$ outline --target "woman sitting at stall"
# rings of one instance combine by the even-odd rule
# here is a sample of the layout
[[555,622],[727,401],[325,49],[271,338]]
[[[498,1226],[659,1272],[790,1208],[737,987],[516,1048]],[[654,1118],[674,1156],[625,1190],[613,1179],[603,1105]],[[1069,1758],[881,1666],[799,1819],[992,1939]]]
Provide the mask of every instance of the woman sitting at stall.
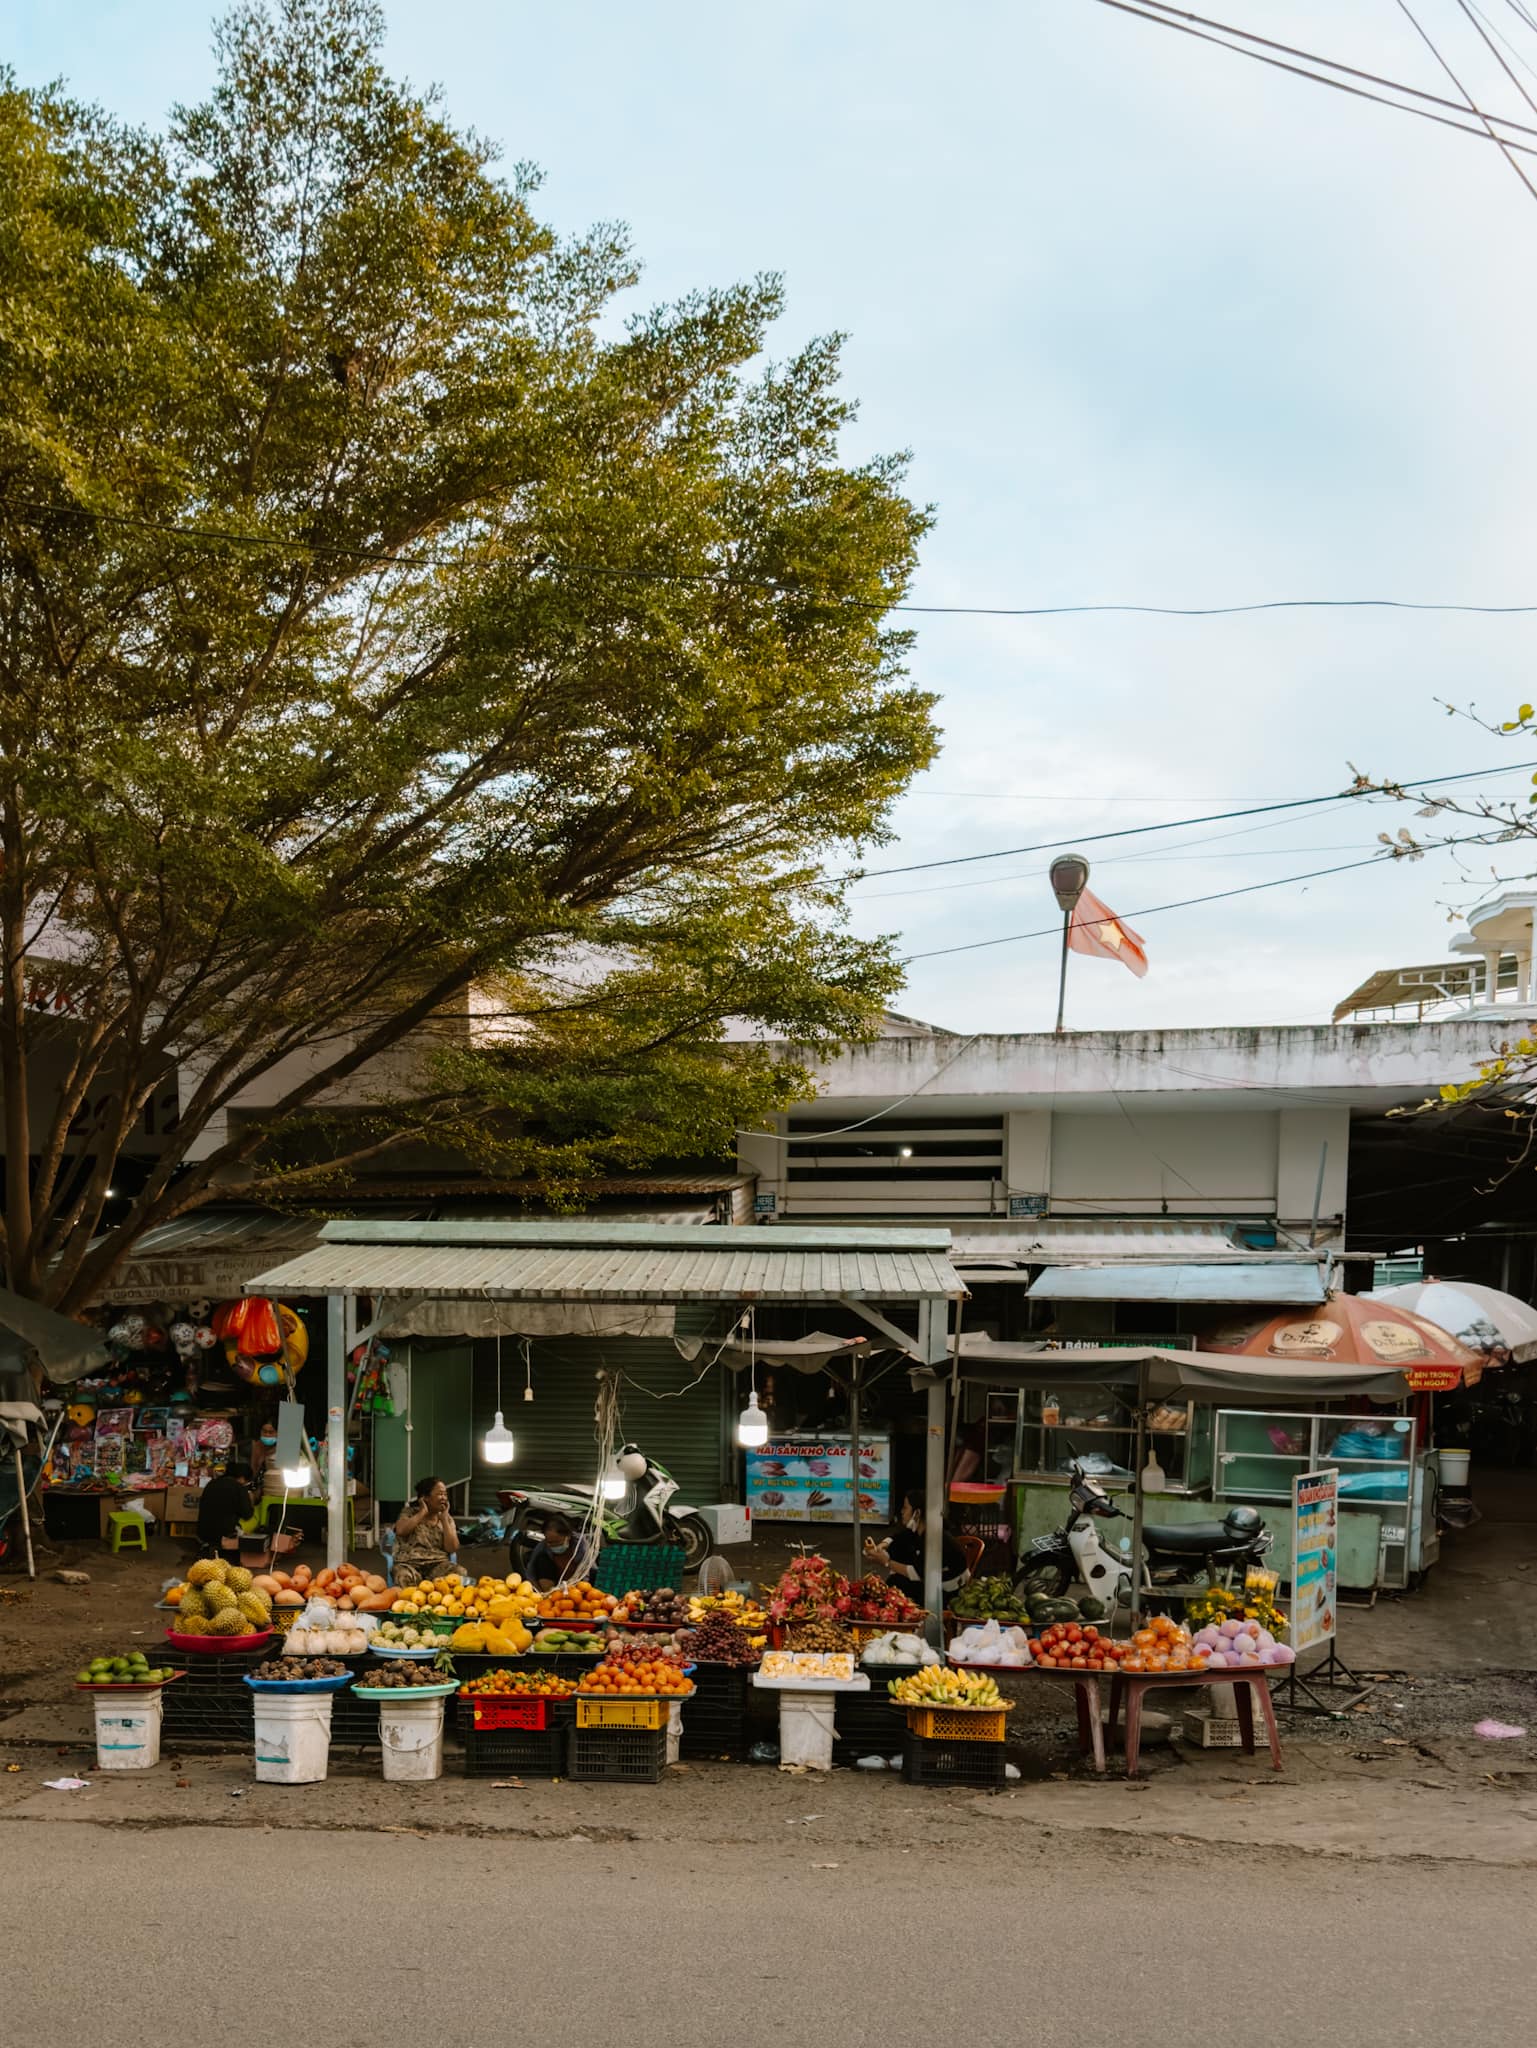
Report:
[[459,1537],[449,1506],[446,1484],[434,1475],[418,1480],[415,1497],[403,1510],[395,1524],[394,1583],[404,1588],[443,1575],[454,1568]]
[[585,1569],[578,1569],[583,1553],[576,1541],[573,1526],[564,1515],[556,1512],[547,1516],[541,1539],[530,1556],[524,1574],[543,1593],[558,1584],[585,1576]]
[[[865,1556],[888,1576],[889,1581],[921,1602],[923,1590],[926,1518],[923,1493],[915,1489],[905,1493],[899,1507],[899,1528],[883,1543],[865,1542]],[[941,1523],[941,1590],[947,1603],[969,1577],[965,1553],[957,1539]]]

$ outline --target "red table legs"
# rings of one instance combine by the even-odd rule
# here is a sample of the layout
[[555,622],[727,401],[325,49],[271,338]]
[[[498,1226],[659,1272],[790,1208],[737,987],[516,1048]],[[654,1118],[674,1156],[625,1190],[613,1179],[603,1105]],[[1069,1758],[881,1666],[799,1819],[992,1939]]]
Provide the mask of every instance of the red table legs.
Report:
[[1269,1681],[1262,1679],[1250,1680],[1250,1690],[1258,1696],[1265,1723],[1273,1768],[1278,1771],[1283,1768],[1279,1731]]
[[1233,1682],[1232,1689],[1243,1753],[1252,1756],[1255,1751],[1252,1682],[1246,1679],[1240,1679]]

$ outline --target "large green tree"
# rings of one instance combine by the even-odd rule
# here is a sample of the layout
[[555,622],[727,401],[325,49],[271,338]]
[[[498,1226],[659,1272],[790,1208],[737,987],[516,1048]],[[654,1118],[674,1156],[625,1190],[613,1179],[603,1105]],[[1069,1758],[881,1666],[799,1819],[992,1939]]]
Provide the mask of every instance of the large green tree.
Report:
[[[332,1188],[362,1161],[423,1135],[568,1184],[599,1164],[711,1151],[805,1084],[770,1038],[821,1048],[858,1036],[898,981],[888,948],[851,939],[838,882],[934,744],[929,702],[905,677],[906,638],[886,617],[905,589],[926,517],[903,496],[900,459],[845,463],[836,340],[819,340],[777,366],[762,355],[780,289],[770,278],[623,316],[637,271],[619,231],[561,241],[530,210],[536,182],[380,68],[381,12],[366,0],[240,5],[216,31],[217,84],[158,137],[129,132],[53,91],[0,91],[0,1034],[6,1165],[4,1259],[11,1285],[69,1308],[100,1292],[143,1231],[236,1186],[255,1194]],[[171,1075],[181,1113],[139,1186],[108,1190]],[[470,1046],[452,1026],[471,1002],[493,1027]],[[727,1042],[726,1017],[770,1027]]]

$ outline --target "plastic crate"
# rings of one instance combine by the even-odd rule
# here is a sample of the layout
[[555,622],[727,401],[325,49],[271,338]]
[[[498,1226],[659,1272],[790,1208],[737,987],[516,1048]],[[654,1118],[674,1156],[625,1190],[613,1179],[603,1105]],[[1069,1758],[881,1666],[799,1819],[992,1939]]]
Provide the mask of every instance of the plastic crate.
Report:
[[569,1776],[576,1781],[659,1783],[666,1756],[667,1733],[664,1708],[663,1724],[655,1729],[577,1726],[570,1734]]
[[679,1588],[684,1567],[685,1553],[681,1546],[630,1544],[608,1544],[601,1550],[592,1578],[598,1589],[617,1596],[631,1590],[653,1590],[666,1587]]
[[692,1758],[744,1758],[748,1748],[748,1671],[741,1667],[698,1665],[694,1671],[695,1696],[682,1704],[680,1756]]
[[651,1731],[666,1728],[671,1701],[663,1698],[588,1696],[577,1694],[576,1699],[576,1724],[579,1729],[634,1729]]
[[835,1695],[834,1760],[835,1764],[853,1764],[866,1755],[890,1756],[895,1754],[906,1731],[904,1711],[893,1703],[881,1684],[886,1672],[871,1672],[872,1690],[868,1693],[842,1693]]
[[913,1736],[925,1741],[941,1741],[965,1744],[1002,1744],[1006,1739],[1008,1706],[995,1708],[931,1707],[907,1707],[908,1729]]
[[567,1753],[570,1731],[562,1725],[541,1730],[478,1730],[468,1726],[464,1731],[464,1775],[468,1777],[514,1777],[555,1779],[567,1775]]
[[1006,1780],[1004,1746],[1000,1743],[968,1741],[927,1740],[908,1734],[903,1743],[903,1779],[907,1784],[941,1787],[945,1786],[986,1790],[1002,1787]]
[[473,1695],[460,1700],[460,1706],[468,1710],[464,1718],[469,1726],[484,1732],[517,1730],[542,1732],[552,1727],[570,1725],[570,1698],[508,1695]]
[[247,1747],[254,1739],[254,1696],[243,1679],[271,1654],[264,1649],[241,1651],[214,1658],[168,1648],[161,1661],[183,1675],[162,1692],[162,1749],[191,1745],[227,1748]]

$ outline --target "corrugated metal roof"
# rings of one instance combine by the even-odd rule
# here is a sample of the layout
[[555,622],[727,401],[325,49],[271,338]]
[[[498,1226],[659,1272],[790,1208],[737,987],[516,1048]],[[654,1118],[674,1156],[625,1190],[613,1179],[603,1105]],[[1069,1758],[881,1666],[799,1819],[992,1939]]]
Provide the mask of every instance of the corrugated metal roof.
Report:
[[376,1224],[353,1222],[327,1224],[320,1246],[247,1282],[248,1292],[288,1295],[332,1293],[548,1301],[799,1301],[853,1299],[905,1301],[957,1298],[966,1291],[947,1259],[947,1233],[795,1231],[625,1224],[505,1224],[467,1220],[456,1223]]
[[1253,1256],[1235,1241],[1231,1225],[1215,1222],[1174,1222],[1157,1217],[1145,1219],[1056,1218],[956,1220],[953,1227],[954,1255],[960,1264],[982,1255],[1019,1259],[1101,1259]]
[[1327,1293],[1320,1264],[1310,1261],[1291,1264],[1274,1261],[1244,1265],[1236,1262],[1228,1264],[1049,1267],[1029,1290],[1033,1297],[1060,1301],[1178,1303],[1319,1305]]

